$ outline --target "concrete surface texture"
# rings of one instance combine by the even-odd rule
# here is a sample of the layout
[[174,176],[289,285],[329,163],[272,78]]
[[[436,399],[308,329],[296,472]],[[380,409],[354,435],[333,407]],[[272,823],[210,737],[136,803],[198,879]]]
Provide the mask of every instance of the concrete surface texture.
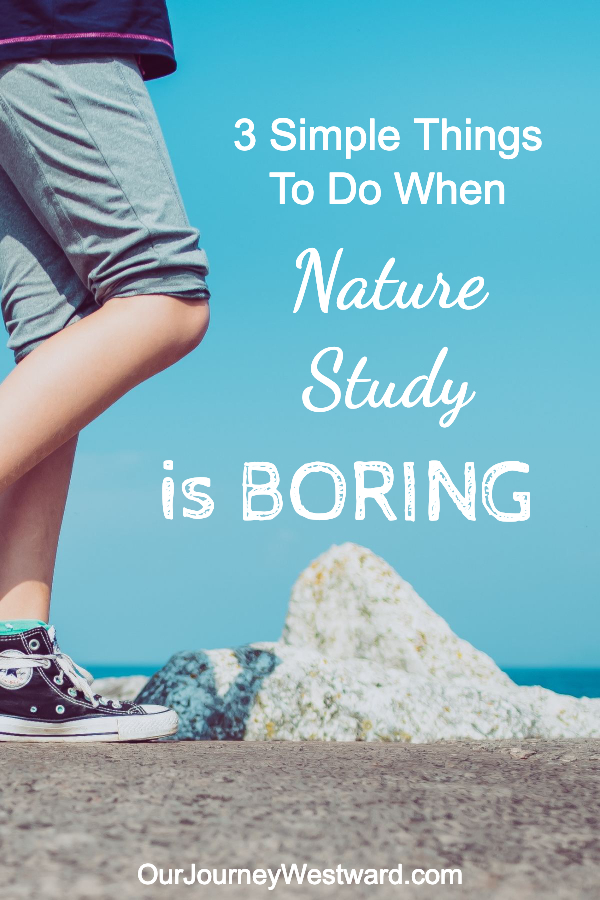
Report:
[[[316,898],[320,897],[485,898],[504,900],[597,898],[600,893],[600,740],[527,741],[465,742],[414,745],[387,743],[188,742],[129,745],[55,745],[3,744],[0,749],[0,843],[2,866],[0,893],[1,900],[59,900],[130,900],[146,897]],[[136,877],[140,864],[150,863],[165,870],[199,868],[275,868],[294,862],[316,868],[392,868],[402,863],[405,877],[414,869],[462,867],[463,886],[278,885],[272,892],[265,886],[141,885]]]

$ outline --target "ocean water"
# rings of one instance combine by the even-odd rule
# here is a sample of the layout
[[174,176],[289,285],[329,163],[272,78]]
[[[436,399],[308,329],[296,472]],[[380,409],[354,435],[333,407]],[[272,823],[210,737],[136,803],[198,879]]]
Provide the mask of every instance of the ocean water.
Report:
[[600,669],[570,668],[505,668],[506,672],[512,680],[521,685],[539,685],[561,694],[567,694],[577,697],[600,697]]
[[[558,693],[567,694],[577,697],[600,697],[600,668],[589,669],[579,668],[522,668],[505,668],[510,678],[520,685],[539,685]],[[134,674],[151,675],[160,668],[160,665],[151,666],[145,665],[134,666],[128,665],[91,665],[86,667],[93,673],[96,678],[125,676]]]

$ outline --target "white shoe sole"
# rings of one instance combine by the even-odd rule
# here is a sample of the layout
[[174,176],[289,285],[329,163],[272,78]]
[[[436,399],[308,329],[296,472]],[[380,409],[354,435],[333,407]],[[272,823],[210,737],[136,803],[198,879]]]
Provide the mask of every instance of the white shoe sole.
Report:
[[61,741],[82,742],[148,741],[170,736],[178,730],[178,715],[172,709],[165,709],[159,712],[128,715],[93,716],[56,723],[54,722],[33,721],[11,716],[0,716],[0,741],[43,742]]

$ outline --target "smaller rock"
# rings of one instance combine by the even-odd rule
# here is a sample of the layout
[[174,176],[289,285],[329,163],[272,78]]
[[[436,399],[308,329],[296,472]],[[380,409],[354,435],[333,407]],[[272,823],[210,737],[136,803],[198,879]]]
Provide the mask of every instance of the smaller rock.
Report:
[[148,677],[141,675],[131,675],[133,676],[113,677],[95,679],[92,686],[95,693],[100,694],[111,699],[129,701],[133,701],[148,682]]

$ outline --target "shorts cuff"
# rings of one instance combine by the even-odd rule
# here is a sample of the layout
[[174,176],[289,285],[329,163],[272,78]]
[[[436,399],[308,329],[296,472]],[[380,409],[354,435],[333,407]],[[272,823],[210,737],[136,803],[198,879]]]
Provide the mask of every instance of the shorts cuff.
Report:
[[107,300],[117,297],[124,297],[148,294],[160,294],[180,297],[184,299],[210,299],[210,292],[204,278],[190,273],[186,273],[178,275],[162,275],[158,273],[154,275],[141,277],[134,277],[120,281],[115,287],[108,290],[102,298],[96,298],[99,305],[103,305]]

